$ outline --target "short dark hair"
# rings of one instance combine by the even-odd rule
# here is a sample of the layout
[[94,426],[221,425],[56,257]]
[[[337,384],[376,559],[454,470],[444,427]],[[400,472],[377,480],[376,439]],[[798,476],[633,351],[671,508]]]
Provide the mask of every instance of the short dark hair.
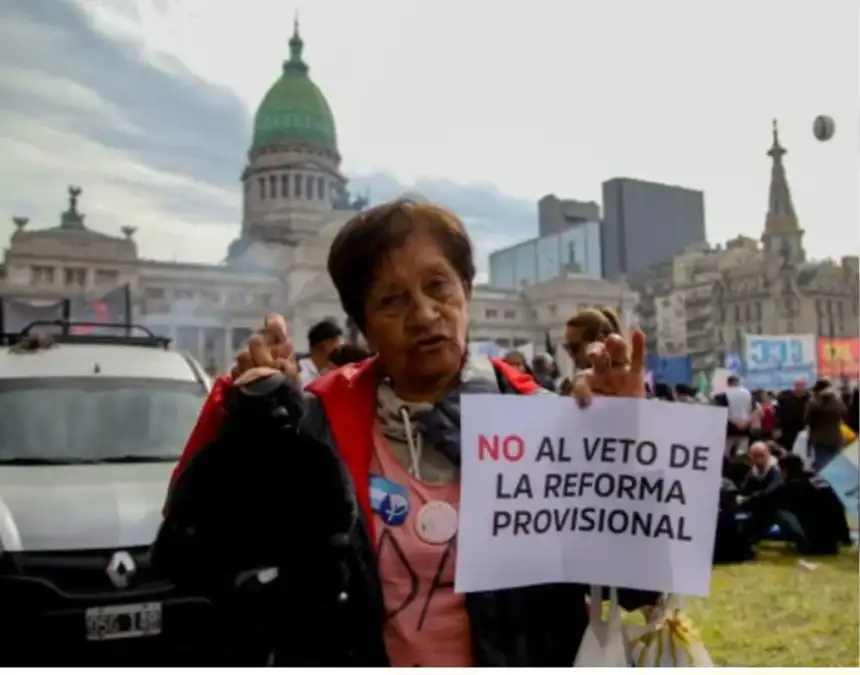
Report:
[[740,378],[736,375],[733,374],[728,376],[726,383],[731,386],[738,385],[740,384]]
[[373,276],[380,259],[392,251],[402,246],[410,235],[417,232],[427,233],[435,240],[467,289],[471,289],[476,272],[472,244],[462,223],[453,213],[441,207],[408,199],[401,199],[374,207],[351,218],[336,235],[329,251],[327,268],[345,311],[362,332],[365,327],[365,297],[373,281]]
[[338,367],[353,363],[358,363],[365,360],[371,356],[371,352],[361,346],[352,344],[344,344],[334,350],[329,357],[330,362],[334,365]]
[[324,320],[315,324],[308,332],[307,336],[309,347],[312,348],[326,341],[338,338],[342,336],[343,332],[335,322],[330,320]]

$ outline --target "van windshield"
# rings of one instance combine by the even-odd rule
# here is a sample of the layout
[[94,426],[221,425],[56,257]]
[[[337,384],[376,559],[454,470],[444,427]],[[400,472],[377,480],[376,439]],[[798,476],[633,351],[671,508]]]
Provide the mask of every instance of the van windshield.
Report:
[[136,379],[88,377],[82,378],[0,379],[0,464],[59,464],[174,461],[179,457],[207,393],[201,383],[156,379]]

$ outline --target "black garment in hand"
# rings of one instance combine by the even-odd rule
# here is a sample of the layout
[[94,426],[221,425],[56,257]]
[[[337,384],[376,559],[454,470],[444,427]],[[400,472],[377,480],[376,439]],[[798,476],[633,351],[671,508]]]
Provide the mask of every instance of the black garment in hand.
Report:
[[[216,440],[198,453],[174,485],[169,512],[154,548],[153,561],[159,569],[177,584],[196,586],[218,602],[252,611],[256,602],[271,619],[276,665],[382,667],[389,664],[382,637],[383,607],[381,587],[364,517],[357,506],[354,487],[339,458],[319,400],[306,395],[300,403],[287,383],[279,390],[257,398],[239,390],[228,406],[227,419]],[[477,666],[570,667],[589,621],[585,601],[588,588],[575,584],[560,584],[468,594],[466,600]],[[234,584],[238,574],[270,565],[279,569],[279,580],[254,593],[254,602],[232,600],[249,589]],[[627,610],[655,603],[657,593],[621,589],[618,599]]]

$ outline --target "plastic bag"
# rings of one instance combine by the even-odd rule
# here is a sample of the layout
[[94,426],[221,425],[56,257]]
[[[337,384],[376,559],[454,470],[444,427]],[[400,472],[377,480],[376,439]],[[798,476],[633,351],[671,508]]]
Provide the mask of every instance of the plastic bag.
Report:
[[625,628],[629,654],[629,665],[636,667],[714,667],[698,632],[687,615],[682,611],[680,596],[670,594],[661,605],[655,609],[646,626],[629,626]]
[[574,667],[628,667],[630,663],[625,645],[625,636],[616,589],[609,589],[610,605],[608,619],[604,620],[602,614],[603,587],[593,585],[590,590],[591,606],[589,624],[584,634],[574,662]]

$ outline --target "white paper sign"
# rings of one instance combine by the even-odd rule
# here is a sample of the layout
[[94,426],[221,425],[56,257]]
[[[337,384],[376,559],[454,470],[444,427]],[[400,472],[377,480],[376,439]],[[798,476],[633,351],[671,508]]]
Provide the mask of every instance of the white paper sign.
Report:
[[599,398],[582,411],[569,398],[472,395],[462,398],[462,464],[460,518],[455,587],[457,592],[473,592],[561,582],[592,584],[704,596],[709,592],[727,416],[725,408],[647,400]]

